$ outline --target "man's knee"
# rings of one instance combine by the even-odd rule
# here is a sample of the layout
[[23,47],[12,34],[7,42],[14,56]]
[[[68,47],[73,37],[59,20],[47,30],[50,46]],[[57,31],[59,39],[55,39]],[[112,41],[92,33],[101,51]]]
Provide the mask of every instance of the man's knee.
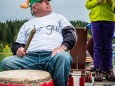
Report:
[[61,61],[66,60],[71,60],[72,59],[70,54],[67,52],[60,52],[62,53],[57,53],[56,57],[57,55]]
[[11,58],[9,57],[7,57],[3,59],[1,63],[1,66],[2,70],[8,70],[6,69],[10,66],[11,60]]
[[4,70],[7,65],[8,59],[6,58],[4,58],[1,63],[1,68]]

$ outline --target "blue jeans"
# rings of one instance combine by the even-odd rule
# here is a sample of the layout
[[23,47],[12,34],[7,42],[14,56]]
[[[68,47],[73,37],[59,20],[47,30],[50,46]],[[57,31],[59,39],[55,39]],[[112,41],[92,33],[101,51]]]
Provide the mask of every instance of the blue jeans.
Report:
[[71,66],[72,59],[69,53],[68,52],[64,52],[58,53],[53,57],[51,57],[51,53],[53,52],[47,51],[40,51],[38,52],[33,52],[29,53],[23,57],[19,57],[16,55],[8,57],[4,59],[3,60],[1,64],[2,69],[5,70],[12,70],[25,69],[29,69],[42,70],[50,72],[51,75],[54,81],[55,86],[66,86],[70,70]]
[[109,68],[113,68],[112,61],[112,43],[114,31],[114,24],[115,24],[114,22],[106,21],[96,21],[98,22],[93,22],[91,23],[92,29],[93,38],[94,42],[94,68],[101,68],[101,70],[105,71],[109,69]]

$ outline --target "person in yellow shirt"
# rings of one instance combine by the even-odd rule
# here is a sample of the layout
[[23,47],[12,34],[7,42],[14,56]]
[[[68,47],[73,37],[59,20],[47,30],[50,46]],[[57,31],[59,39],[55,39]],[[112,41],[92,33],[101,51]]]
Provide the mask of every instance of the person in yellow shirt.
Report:
[[[112,57],[112,42],[114,33],[115,17],[114,13],[112,9],[112,5],[108,2],[110,2],[110,0],[86,0],[86,7],[89,11],[90,10],[89,16],[90,18],[92,29],[91,27],[92,33],[92,35],[94,43],[94,69],[96,73],[95,74],[95,80],[98,81],[102,81],[103,79],[103,72],[105,73],[106,77],[106,79],[111,81],[115,81],[115,76],[113,72]],[[104,69],[103,67],[104,64]]]

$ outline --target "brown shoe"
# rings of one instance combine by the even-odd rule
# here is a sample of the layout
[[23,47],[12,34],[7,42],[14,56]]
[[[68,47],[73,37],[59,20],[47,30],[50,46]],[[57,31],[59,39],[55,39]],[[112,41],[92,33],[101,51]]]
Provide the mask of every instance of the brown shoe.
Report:
[[113,72],[113,69],[108,69],[110,70],[106,71],[106,79],[110,81],[115,81],[115,76]]
[[95,76],[95,81],[97,81],[101,82],[103,79],[103,74],[100,69],[101,68],[98,68],[94,71],[96,71]]

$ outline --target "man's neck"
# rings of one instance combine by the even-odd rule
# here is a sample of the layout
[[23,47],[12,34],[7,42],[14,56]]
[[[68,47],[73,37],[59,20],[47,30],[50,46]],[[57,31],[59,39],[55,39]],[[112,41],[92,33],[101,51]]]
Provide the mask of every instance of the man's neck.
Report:
[[39,13],[37,14],[36,12],[35,17],[41,17],[46,16],[50,14],[51,14],[51,12],[47,13],[49,12],[45,13]]

